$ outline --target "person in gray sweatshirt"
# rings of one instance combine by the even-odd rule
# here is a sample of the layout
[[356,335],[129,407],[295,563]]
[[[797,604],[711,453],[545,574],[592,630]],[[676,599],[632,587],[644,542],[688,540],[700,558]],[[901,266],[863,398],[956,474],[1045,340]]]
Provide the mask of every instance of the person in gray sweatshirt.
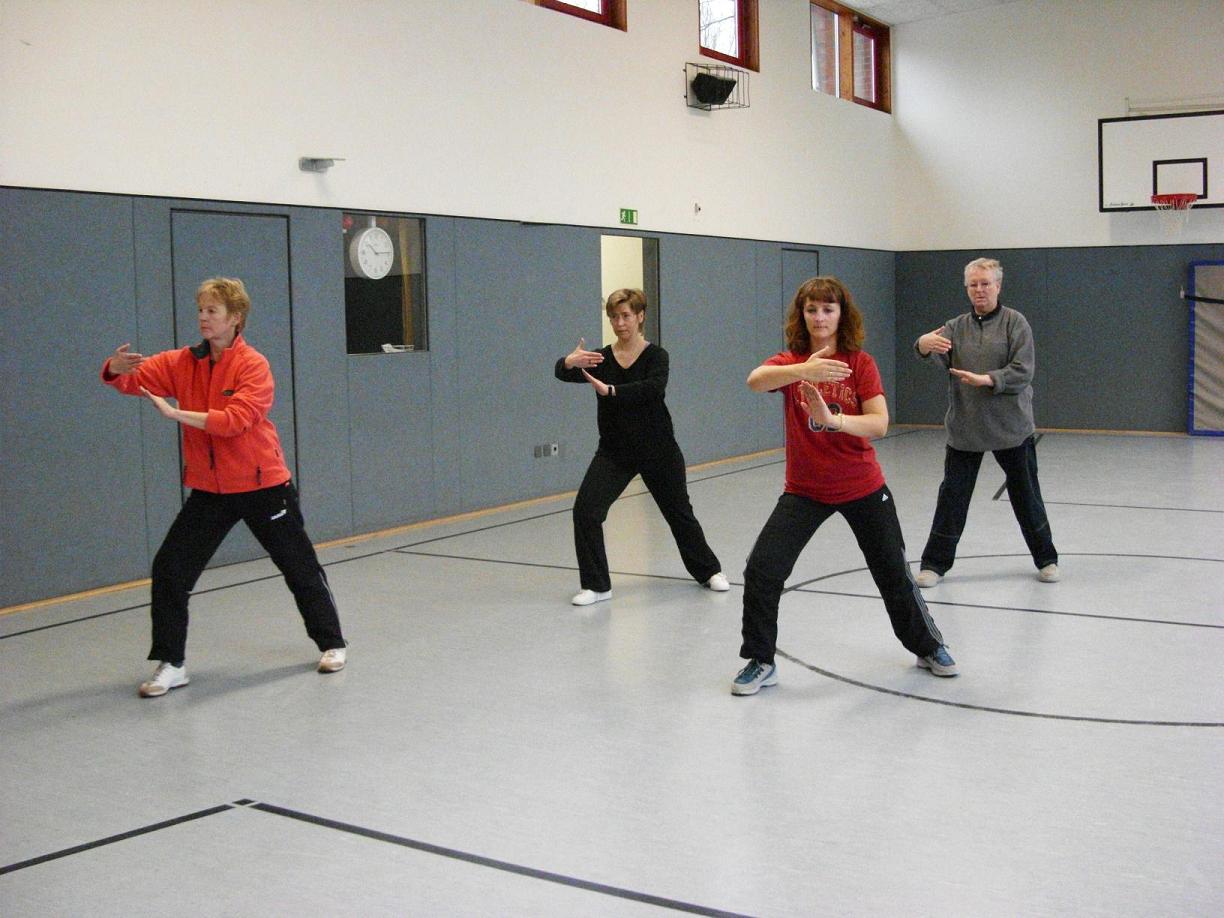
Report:
[[1035,446],[1031,383],[1036,365],[1032,331],[1024,315],[999,303],[1003,271],[997,259],[977,258],[964,268],[964,281],[973,308],[916,339],[915,350],[921,358],[940,365],[948,371],[949,405],[945,418],[947,438],[943,479],[929,537],[923,552],[917,582],[921,588],[934,587],[954,564],[956,549],[966,521],[969,504],[984,453],[990,451],[1005,473],[1009,499],[1042,583],[1059,580],[1058,557],[1040,490]]

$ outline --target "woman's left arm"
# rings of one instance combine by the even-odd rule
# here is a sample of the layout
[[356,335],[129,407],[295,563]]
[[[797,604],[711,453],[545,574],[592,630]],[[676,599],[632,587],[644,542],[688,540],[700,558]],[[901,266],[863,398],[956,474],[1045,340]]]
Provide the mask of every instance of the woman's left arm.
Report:
[[212,408],[206,413],[203,428],[209,435],[224,437],[240,436],[268,415],[274,401],[274,382],[270,366],[262,355],[249,353],[249,361],[235,374],[233,392],[224,408]]
[[1018,314],[1014,314],[1014,324],[1009,328],[1008,341],[1009,348],[1008,363],[1003,367],[989,373],[995,394],[1015,394],[1024,390],[1032,381],[1035,370],[1035,348],[1031,327],[1025,318]]
[[888,432],[889,416],[885,396],[881,394],[868,399],[862,403],[860,415],[835,414],[828,408],[817,386],[804,380],[800,385],[802,403],[813,421],[832,433],[842,433],[872,439],[882,437]]
[[618,384],[611,387],[607,395],[629,404],[650,400],[663,401],[669,374],[669,358],[667,352],[656,345],[638,359],[650,359],[644,368],[646,374],[640,380]]
[[1035,369],[1035,351],[1031,328],[1025,318],[1017,313],[1008,329],[1008,362],[1001,368],[982,373],[977,373],[951,367],[948,372],[967,385],[991,389],[993,394],[1016,394],[1024,390],[1032,381]]
[[184,410],[171,405],[166,399],[153,393],[141,385],[140,392],[153,403],[156,408],[164,417],[181,424],[199,429],[205,429],[208,416],[207,413]]

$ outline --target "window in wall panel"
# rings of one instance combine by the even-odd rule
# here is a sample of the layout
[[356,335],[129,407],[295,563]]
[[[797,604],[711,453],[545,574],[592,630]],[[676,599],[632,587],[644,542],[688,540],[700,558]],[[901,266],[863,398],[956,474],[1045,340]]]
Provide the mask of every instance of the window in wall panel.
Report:
[[534,0],[535,4],[544,8],[568,14],[623,30],[627,30],[627,14],[626,10],[627,0]]
[[876,70],[877,52],[874,31],[856,24],[853,30],[853,58],[854,92],[855,101],[874,106],[877,102]]
[[341,215],[342,259],[344,271],[345,308],[347,350],[349,354],[395,353],[428,350],[428,320],[424,244],[424,220],[393,215],[346,212]]
[[838,13],[813,4],[810,8],[811,16],[812,58],[813,88],[821,92],[835,96],[839,95],[839,42]]
[[699,50],[701,54],[752,70],[759,70],[757,0],[697,0],[699,32]]
[[870,19],[835,0],[810,0],[813,89],[887,112],[891,110],[891,82],[890,31],[886,25]]

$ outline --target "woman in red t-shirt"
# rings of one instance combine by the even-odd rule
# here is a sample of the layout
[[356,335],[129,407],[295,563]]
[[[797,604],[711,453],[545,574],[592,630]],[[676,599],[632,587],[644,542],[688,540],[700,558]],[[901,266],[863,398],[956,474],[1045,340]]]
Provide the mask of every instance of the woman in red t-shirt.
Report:
[[878,369],[872,357],[860,349],[864,338],[863,320],[848,289],[834,277],[816,277],[804,282],[794,297],[785,327],[788,350],[773,356],[751,372],[746,383],[754,392],[781,391],[785,404],[786,478],[784,491],[749,555],[745,575],[741,657],[749,661],[733,681],[732,693],[745,696],[777,682],[775,656],[779,599],[796,560],[819,526],[834,513],[840,513],[851,527],[887,609],[896,637],[918,658],[918,665],[939,676],[955,676],[957,669],[911,575],[893,499],[869,441],[887,433],[889,417]]

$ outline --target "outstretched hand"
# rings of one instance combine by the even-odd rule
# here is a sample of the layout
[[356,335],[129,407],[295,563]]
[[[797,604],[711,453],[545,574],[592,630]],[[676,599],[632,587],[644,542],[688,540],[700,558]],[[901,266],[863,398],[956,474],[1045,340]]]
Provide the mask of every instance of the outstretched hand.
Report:
[[841,381],[849,377],[852,371],[848,364],[839,360],[829,359],[827,355],[833,353],[833,348],[827,346],[811,354],[805,362],[797,365],[801,379],[812,382],[836,382]]
[[940,327],[921,336],[918,341],[919,350],[924,354],[936,353],[945,354],[951,350],[952,346],[951,340],[944,336],[945,327],[941,325]]
[[110,374],[117,376],[127,375],[134,371],[145,359],[142,354],[130,351],[130,343],[125,343],[117,348],[110,358],[107,369]]
[[608,396],[611,386],[598,379],[589,373],[585,368],[581,370],[583,375],[596,391],[599,396]]
[[140,390],[143,395],[148,398],[162,415],[168,419],[176,421],[179,421],[178,409],[170,404],[166,399],[151,392],[146,388],[142,386]]
[[599,352],[585,349],[585,339],[580,337],[577,347],[565,357],[564,364],[566,369],[580,368],[584,369],[596,366],[602,363],[605,357]]
[[993,387],[995,381],[987,374],[980,374],[961,369],[950,368],[949,373],[965,384],[978,387]]
[[800,382],[799,393],[800,403],[814,424],[829,427],[834,423],[834,415],[823,398],[817,386],[811,382],[804,380]]

